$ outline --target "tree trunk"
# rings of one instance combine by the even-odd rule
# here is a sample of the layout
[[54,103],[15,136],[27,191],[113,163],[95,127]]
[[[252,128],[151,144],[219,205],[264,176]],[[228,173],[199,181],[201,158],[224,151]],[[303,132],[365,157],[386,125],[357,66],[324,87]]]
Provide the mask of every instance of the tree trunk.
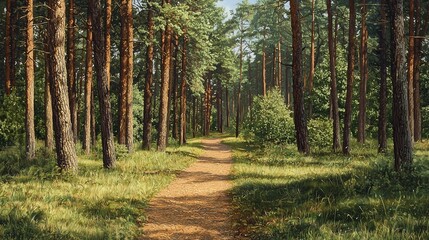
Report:
[[75,28],[74,5],[74,0],[69,0],[68,15],[69,13],[68,23],[67,30],[68,28],[67,35],[67,76],[68,84],[69,100],[71,116],[71,120],[73,135],[75,143],[77,142],[77,136],[78,128],[77,119],[76,96],[76,87],[75,64]]
[[350,154],[350,143],[351,127],[352,105],[353,87],[353,83],[354,75],[353,77],[354,67],[355,43],[355,28],[356,22],[355,1],[353,0],[349,0],[349,9],[350,13],[349,20],[349,32],[348,55],[347,80],[346,104],[345,109],[344,125],[343,140],[343,154],[348,155]]
[[266,36],[265,29],[264,30],[263,48],[262,51],[262,93],[264,97],[265,97],[267,93],[266,82],[266,57],[265,40]]
[[58,167],[64,171],[77,171],[77,159],[71,123],[70,107],[69,102],[67,88],[67,78],[65,56],[65,32],[66,28],[65,19],[65,0],[49,0],[50,18],[48,25],[49,40],[50,60],[49,66],[51,75],[50,80],[53,109],[55,136],[57,159]]
[[359,143],[365,143],[366,133],[365,135],[366,119],[366,101],[368,74],[368,63],[367,48],[368,32],[366,24],[366,0],[361,0],[361,33],[360,56],[360,90],[358,122],[358,135],[357,139]]
[[414,72],[415,48],[415,40],[414,35],[415,37],[414,16],[414,0],[409,0],[409,37],[408,60],[408,70],[407,74],[408,84],[408,119],[410,127],[411,139],[414,139],[414,110],[415,112],[414,105],[414,75],[413,70]]
[[128,88],[128,59],[129,55],[128,53],[129,49],[128,40],[128,31],[127,4],[128,0],[121,0],[120,10],[121,20],[121,26],[120,35],[121,33],[120,42],[120,85],[119,83],[120,89],[119,97],[118,124],[119,128],[118,133],[118,141],[120,145],[125,145],[127,140],[127,112],[128,94],[127,96]]
[[392,54],[394,59],[392,72],[393,94],[393,115],[393,136],[394,144],[395,166],[395,171],[399,172],[404,171],[411,171],[412,163],[412,146],[410,128],[408,114],[407,81],[405,45],[404,28],[403,0],[390,0],[391,13],[392,35]]
[[151,4],[152,1],[149,1],[148,8],[149,6],[147,19],[148,29],[148,39],[149,45],[147,46],[146,57],[146,73],[145,82],[144,105],[144,115],[143,138],[143,149],[150,150],[151,146],[152,136],[151,132],[152,130],[152,98],[153,94],[152,90],[153,80],[153,68],[154,64],[153,60],[154,56],[154,48],[153,44],[154,36],[153,6]]
[[[313,117],[312,116],[313,108],[313,101],[311,97],[313,89],[314,82],[315,66],[315,5],[315,0],[312,0],[311,9],[312,14],[311,31],[311,39],[310,60],[310,64],[309,85],[309,96],[310,100],[309,107],[308,113],[309,111],[309,118]],[[329,14],[329,9],[328,12]],[[334,137],[335,139],[335,134]]]
[[25,124],[26,132],[26,156],[27,160],[33,160],[35,156],[35,140],[34,117],[34,41],[33,18],[33,0],[27,0],[27,26],[26,33],[27,31],[26,42],[26,105]]
[[[291,82],[289,78],[289,72],[288,68],[286,68],[286,72],[285,76],[286,82],[286,92],[285,94],[286,104],[289,108],[291,105]],[[285,60],[286,64],[288,62],[287,47],[284,48],[286,48]]]
[[178,140],[179,135],[178,110],[178,86],[179,82],[178,59],[178,55],[179,51],[178,46],[179,46],[178,37],[176,34],[174,37],[173,46],[174,46],[173,67],[173,77],[172,102],[173,108],[172,115],[173,113],[172,120],[173,125],[172,128],[172,135],[173,139]]
[[6,23],[5,44],[6,48],[5,53],[5,66],[6,64],[5,73],[6,74],[5,81],[5,87],[6,95],[10,95],[12,90],[15,85],[15,60],[16,34],[15,29],[16,31],[16,24],[17,14],[15,13],[16,9],[16,0],[7,0],[6,11]]
[[[187,123],[186,119],[187,97],[186,93],[187,81],[187,47],[188,39],[186,35],[184,35],[184,37],[182,47],[182,57],[181,82],[181,95],[180,116],[180,135],[179,144],[182,145],[186,143],[186,131]],[[194,114],[193,114],[195,119],[195,97],[194,100],[194,104],[193,108]]]
[[310,150],[307,137],[308,133],[305,113],[304,104],[302,73],[302,38],[300,18],[299,0],[290,0],[291,18],[291,22],[293,41],[293,86],[294,108],[294,119],[296,134],[296,139],[299,152],[308,154]]
[[222,119],[222,83],[220,79],[220,77],[217,82],[216,100],[217,108],[217,128],[218,132],[222,133],[223,131],[222,124],[223,126]]
[[328,22],[328,43],[329,47],[330,65],[331,89],[330,95],[332,108],[333,124],[333,151],[336,152],[340,147],[339,136],[340,132],[339,119],[337,84],[336,74],[335,61],[334,37],[333,32],[333,20],[331,4],[331,0],[327,0]]
[[229,91],[227,87],[225,90],[225,96],[226,104],[225,102],[226,108],[226,127],[229,128],[230,126],[230,121],[229,123],[230,115],[230,110],[229,95]]
[[84,129],[83,148],[86,154],[89,155],[91,151],[92,140],[91,137],[92,132],[91,131],[92,126],[91,122],[92,114],[92,102],[93,80],[93,62],[92,58],[93,50],[92,46],[93,42],[92,35],[92,24],[91,13],[88,8],[87,19],[87,25],[86,48],[86,62],[85,85],[85,118]]
[[429,25],[429,14],[427,14],[422,29],[421,25],[420,0],[416,0],[415,5],[417,15],[416,16],[416,28],[418,32],[419,37],[415,39],[415,53],[414,72],[413,70],[414,78],[414,141],[418,141],[422,140],[422,122],[420,96],[420,69],[422,61],[422,43],[423,39],[421,37],[427,34]]
[[241,86],[243,78],[243,36],[241,36],[240,39],[240,61],[239,78],[238,89],[237,93],[236,112],[236,127],[235,132],[236,138],[238,138],[240,131],[239,126],[240,128],[240,118],[241,98]]
[[197,125],[197,118],[196,111],[197,103],[196,98],[197,97],[193,96],[193,101],[192,118],[192,129],[193,127],[192,133],[194,138],[196,137]]
[[[160,96],[159,122],[158,133],[157,147],[158,151],[165,151],[167,143],[168,119],[169,84],[170,82],[170,69],[171,47],[171,40],[172,30],[169,22],[167,22],[164,33],[164,39],[162,43],[163,48],[162,67],[161,91]],[[165,4],[171,4],[171,0],[165,0]]]
[[103,151],[103,163],[104,167],[109,169],[115,167],[116,157],[114,143],[114,138],[112,128],[112,122],[110,98],[110,92],[108,87],[105,51],[105,37],[103,33],[103,29],[101,20],[102,18],[101,0],[90,0],[93,28],[93,42],[95,65],[94,64],[97,74],[98,96],[99,100],[101,120],[102,145]]
[[379,51],[380,71],[380,80],[379,103],[379,108],[378,131],[378,153],[384,153],[387,149],[387,112],[386,108],[387,104],[387,72],[386,57],[387,53],[386,48],[386,26],[387,20],[385,8],[387,4],[385,0],[381,0],[380,10],[381,22],[379,36]]
[[106,18],[105,25],[106,31],[105,35],[106,53],[106,68],[107,74],[106,72],[109,91],[110,91],[111,73],[110,74],[111,64],[111,30],[112,10],[112,0],[106,0],[106,6],[105,4],[106,12]]
[[132,153],[134,151],[133,132],[133,53],[134,49],[133,34],[133,23],[132,4],[133,0],[127,0],[126,12],[127,24],[127,49],[128,47],[127,56],[127,93],[126,116],[126,142],[128,153]]
[[50,69],[50,63],[49,46],[48,31],[46,31],[46,35],[44,41],[44,46],[45,54],[44,52],[45,60],[45,90],[44,94],[45,116],[45,146],[47,149],[52,151],[54,148],[53,117],[52,106],[52,102],[50,86],[50,79],[52,75],[51,76]]

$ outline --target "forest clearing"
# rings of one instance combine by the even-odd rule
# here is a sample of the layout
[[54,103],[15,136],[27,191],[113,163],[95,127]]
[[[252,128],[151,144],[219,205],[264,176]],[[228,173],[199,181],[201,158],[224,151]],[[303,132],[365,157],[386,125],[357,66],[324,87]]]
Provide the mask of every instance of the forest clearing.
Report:
[[0,2],[0,97],[0,239],[425,239],[429,237],[429,2],[420,0],[158,0],[6,0]]

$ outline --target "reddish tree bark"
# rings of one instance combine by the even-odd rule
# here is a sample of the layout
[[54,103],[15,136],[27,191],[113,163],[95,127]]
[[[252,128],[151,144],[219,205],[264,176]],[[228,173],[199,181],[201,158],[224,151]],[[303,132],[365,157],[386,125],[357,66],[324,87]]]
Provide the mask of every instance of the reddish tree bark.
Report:
[[92,22],[90,9],[88,7],[87,20],[87,25],[86,48],[86,55],[85,90],[85,114],[84,129],[83,148],[86,154],[90,154],[91,150],[92,141],[91,136],[92,132],[91,130],[92,126],[91,122],[92,114],[92,104],[93,98],[92,100],[93,82],[93,62],[92,57],[93,51],[92,44],[93,46],[92,31]]
[[143,138],[143,149],[150,150],[151,146],[152,137],[151,133],[152,129],[152,98],[153,94],[152,90],[153,80],[153,68],[154,64],[153,60],[154,56],[154,48],[153,44],[154,36],[154,29],[153,12],[154,10],[152,5],[152,1],[148,1],[148,13],[147,17],[148,31],[148,41],[149,43],[147,47],[146,56],[146,74],[145,79],[144,102],[144,115]]
[[379,46],[380,76],[379,106],[378,132],[378,152],[385,152],[387,148],[387,112],[386,108],[387,104],[387,73],[386,54],[387,56],[386,35],[387,31],[386,26],[387,20],[385,7],[387,6],[386,0],[382,0],[380,6],[380,10],[381,22],[379,36]]
[[76,87],[75,64],[75,27],[74,6],[75,8],[74,0],[69,0],[68,13],[69,14],[68,21],[67,30],[68,28],[67,35],[67,76],[68,84],[69,100],[71,116],[71,121],[74,140],[77,143],[78,126],[77,119],[77,114],[76,93],[77,89]]
[[293,85],[294,107],[294,119],[296,135],[296,139],[299,152],[308,154],[310,150],[307,137],[308,135],[307,125],[304,106],[303,86],[302,73],[302,38],[300,18],[299,0],[290,0],[291,18],[291,22],[293,42],[293,63],[292,61],[293,69]]

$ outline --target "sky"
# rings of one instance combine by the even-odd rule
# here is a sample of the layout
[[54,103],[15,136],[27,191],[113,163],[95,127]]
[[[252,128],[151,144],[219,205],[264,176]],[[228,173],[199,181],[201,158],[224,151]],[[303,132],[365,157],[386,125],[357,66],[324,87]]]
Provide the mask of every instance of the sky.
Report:
[[[234,10],[237,4],[243,1],[241,0],[222,0],[218,2],[217,5],[225,8],[226,12],[228,13],[231,11],[229,10]],[[257,1],[255,0],[249,0],[249,3],[254,3]]]

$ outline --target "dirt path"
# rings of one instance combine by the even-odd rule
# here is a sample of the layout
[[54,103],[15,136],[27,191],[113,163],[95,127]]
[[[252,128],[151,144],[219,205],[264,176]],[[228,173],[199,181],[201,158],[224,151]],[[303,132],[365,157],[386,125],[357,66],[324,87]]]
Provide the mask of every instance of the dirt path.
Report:
[[176,180],[171,183],[167,188],[162,191],[150,202],[150,206],[147,212],[148,220],[146,224],[143,228],[145,234],[142,239],[218,239],[233,239],[232,223],[231,219],[232,215],[231,201],[228,192],[231,187],[231,184],[229,176],[232,164],[230,148],[220,143],[220,139],[202,140],[205,151],[198,161],[178,175]]

